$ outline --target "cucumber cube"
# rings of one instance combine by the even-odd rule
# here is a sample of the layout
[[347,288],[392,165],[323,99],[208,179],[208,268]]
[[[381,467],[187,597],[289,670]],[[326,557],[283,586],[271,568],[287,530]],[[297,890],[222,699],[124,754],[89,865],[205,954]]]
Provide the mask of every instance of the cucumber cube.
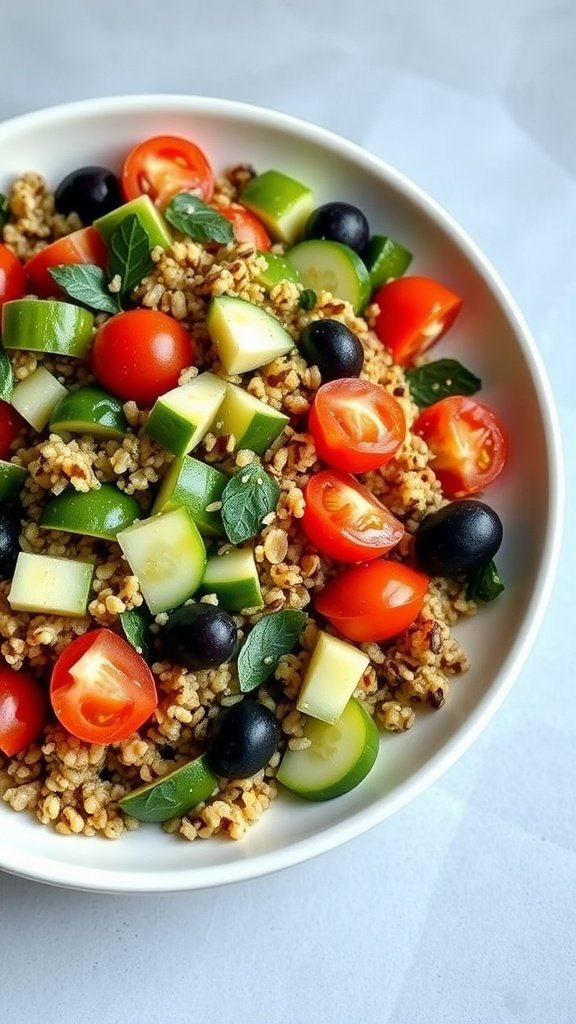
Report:
[[163,480],[152,510],[153,514],[170,511],[176,508],[183,507],[189,512],[201,533],[206,536],[223,535],[224,531],[219,508],[213,509],[209,508],[215,503],[220,504],[223,491],[228,481],[228,477],[213,467],[186,455],[171,464]]
[[4,303],[2,310],[2,338],[5,348],[49,353],[81,358],[85,356],[91,344],[94,319],[92,312],[67,302],[55,300],[27,298]]
[[235,435],[235,449],[248,449],[258,454],[265,452],[279,435],[289,421],[288,417],[235,385],[228,383],[224,400],[219,410],[213,431],[219,436]]
[[4,460],[0,460],[0,500],[5,500],[19,493],[22,488],[27,475],[27,470],[23,467]]
[[8,598],[12,610],[36,613],[48,613],[80,618],[86,614],[88,599],[94,568],[93,564],[58,557],[20,552],[17,561]]
[[194,448],[211,427],[225,394],[226,388],[225,382],[211,373],[207,372],[199,375],[189,383],[180,386],[159,397],[154,404],[146,425],[145,432],[174,455],[182,456]]
[[215,593],[222,607],[230,611],[239,611],[249,608],[262,608],[263,602],[256,565],[252,549],[247,548],[241,549],[236,548],[221,555],[216,555],[208,559],[201,589],[206,593]]
[[297,703],[297,709],[310,716],[331,724],[338,721],[369,663],[369,658],[359,649],[320,630],[317,642],[308,666]]
[[11,404],[32,427],[39,432],[47,426],[54,407],[67,393],[67,389],[46,369],[41,364],[36,370],[23,380],[17,383],[12,393]]
[[216,348],[220,359],[227,374],[241,374],[266,364],[278,357],[289,353],[295,346],[295,342],[276,318],[260,307],[241,298],[230,296],[218,296],[212,300],[208,311],[206,323],[210,337]]
[[396,278],[403,275],[412,261],[412,254],[399,243],[389,236],[373,235],[360,255],[370,274],[372,291],[374,290],[391,278]]
[[70,488],[65,489],[62,493],[51,497],[44,506],[40,520],[40,526],[46,529],[62,531],[115,541],[118,532],[130,526],[141,514],[141,509],[136,499],[120,490],[112,483],[102,483],[100,488],[83,493]]
[[172,237],[166,222],[148,195],[142,195],[95,220],[94,225],[106,243],[109,243],[112,234],[125,218],[131,215],[135,215],[140,225],[146,233],[148,237],[150,249],[159,246],[164,249],[168,249],[172,243]]
[[266,261],[266,265],[262,270],[255,274],[255,280],[269,291],[278,284],[284,281],[288,281],[292,283],[299,283],[299,277],[295,269],[286,257],[282,255],[270,252],[259,252],[259,255]]
[[307,186],[279,171],[269,170],[253,178],[244,188],[241,195],[241,202],[261,219],[273,239],[293,245],[303,235],[306,222],[314,207],[313,193]]

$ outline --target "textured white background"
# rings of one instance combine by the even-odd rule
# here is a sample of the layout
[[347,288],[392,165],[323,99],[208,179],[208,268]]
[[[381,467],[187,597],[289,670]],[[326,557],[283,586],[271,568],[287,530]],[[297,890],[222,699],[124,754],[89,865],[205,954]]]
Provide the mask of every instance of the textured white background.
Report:
[[235,98],[297,114],[347,136],[400,167],[449,209],[479,243],[507,282],[530,322],[547,365],[563,422],[570,501],[564,555],[553,599],[533,656],[505,706],[472,750],[426,794],[371,833],[320,859],[262,880],[199,894],[124,898],[59,891],[0,874],[0,1017],[8,1023],[187,1024],[192,1021],[246,1024],[359,1021],[383,1024],[566,1024],[576,1019],[575,941],[576,893],[574,658],[567,639],[573,637],[574,494],[576,267],[576,9],[570,0],[442,0],[360,0],[346,5],[322,0],[198,3],[193,0],[140,1],[139,5],[76,0],[3,1],[1,41],[0,118],[70,99],[130,92],[183,92]]

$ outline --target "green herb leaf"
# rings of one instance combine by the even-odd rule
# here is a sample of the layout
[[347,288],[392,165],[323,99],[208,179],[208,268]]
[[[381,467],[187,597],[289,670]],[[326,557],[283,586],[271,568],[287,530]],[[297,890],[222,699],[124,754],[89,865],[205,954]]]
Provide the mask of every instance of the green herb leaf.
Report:
[[147,612],[141,609],[133,609],[120,613],[119,617],[121,626],[127,640],[147,661],[150,651],[150,634],[149,630],[151,619]]
[[505,587],[499,575],[495,562],[492,560],[471,573],[468,580],[467,597],[471,600],[477,600],[485,603],[493,601],[504,591]]
[[312,289],[304,289],[300,295],[299,302],[299,306],[302,310],[309,311],[315,307],[317,299],[316,292]]
[[282,656],[290,652],[298,641],[306,619],[306,613],[294,610],[282,610],[265,616],[256,623],[241,650],[238,659],[238,675],[241,692],[248,692],[261,685],[275,670]]
[[3,228],[7,221],[9,216],[9,209],[8,200],[6,196],[0,193],[0,230]]
[[216,210],[206,204],[196,196],[190,193],[180,193],[172,198],[164,212],[165,219],[180,231],[195,241],[204,243],[215,242],[221,244],[227,244],[234,241],[234,231],[231,223]]
[[278,482],[263,470],[261,464],[251,464],[237,472],[226,485],[222,494],[222,503],[221,516],[226,533],[231,543],[237,544],[256,535],[261,528],[264,517],[275,510],[280,494],[280,488]]
[[456,360],[448,358],[444,358],[409,370],[406,374],[413,400],[421,407],[427,406],[447,397],[457,395],[472,395],[481,388],[482,384],[480,379]]
[[0,348],[0,399],[10,402],[14,386],[14,381],[12,367],[10,359],[4,348]]
[[104,272],[100,267],[89,264],[80,264],[76,265],[64,265],[48,268],[50,274],[58,285],[70,297],[89,309],[116,314],[120,309],[119,297],[109,291],[107,278]]
[[153,266],[153,262],[150,253],[149,237],[134,214],[124,218],[112,234],[109,243],[109,256],[108,269],[111,279],[118,273],[121,279],[121,295],[125,296],[143,279]]

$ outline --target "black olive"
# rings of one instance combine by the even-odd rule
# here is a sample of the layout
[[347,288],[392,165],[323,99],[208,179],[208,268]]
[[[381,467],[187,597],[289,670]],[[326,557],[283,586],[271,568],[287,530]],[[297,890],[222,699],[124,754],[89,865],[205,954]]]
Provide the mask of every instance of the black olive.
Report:
[[307,239],[323,239],[339,242],[358,252],[362,250],[368,242],[370,231],[367,219],[360,209],[350,204],[343,202],[331,202],[318,207],[308,218],[305,229],[305,235]]
[[56,209],[64,215],[75,212],[85,224],[90,224],[97,218],[120,206],[123,202],[119,181],[115,174],[106,168],[98,166],[88,166],[71,171],[57,186],[54,197]]
[[14,506],[4,505],[0,510],[0,578],[8,578],[12,576],[20,549],[19,539],[21,526],[20,517],[20,510]]
[[182,607],[170,613],[167,621],[160,634],[160,640],[166,653],[177,662],[193,670],[218,666],[230,660],[236,648],[238,633],[234,619],[223,609],[204,603],[194,603]]
[[357,336],[345,325],[339,321],[330,318],[311,322],[303,331],[300,340],[299,346],[307,361],[318,366],[323,382],[346,377],[358,377],[364,364],[364,353],[362,345]]
[[245,699],[219,712],[208,737],[206,759],[210,768],[218,775],[229,778],[248,778],[266,766],[278,746],[280,735],[279,725],[272,711],[257,701]]
[[490,561],[499,549],[504,531],[500,518],[492,508],[482,502],[471,498],[452,502],[424,519],[419,526],[415,538],[415,552],[417,560],[422,569],[429,574],[452,577],[468,572]]

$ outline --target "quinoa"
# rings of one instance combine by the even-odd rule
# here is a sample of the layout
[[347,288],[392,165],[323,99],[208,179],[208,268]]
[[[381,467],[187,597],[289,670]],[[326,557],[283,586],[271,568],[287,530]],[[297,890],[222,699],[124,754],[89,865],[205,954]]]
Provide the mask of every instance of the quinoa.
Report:
[[[313,321],[327,316],[344,322],[360,339],[366,356],[361,377],[381,384],[401,403],[409,429],[417,414],[403,372],[376,338],[373,328],[378,309],[372,304],[360,318],[347,303],[321,290],[311,311],[299,308],[300,287],[285,280],[267,292],[258,279],[263,259],[249,243],[205,247],[186,238],[152,252],[153,268],[132,295],[137,305],[165,312],[183,324],[195,341],[199,364],[183,373],[181,384],[205,367],[246,388],[251,395],[290,416],[290,423],[261,461],[280,484],[280,501],[253,542],[265,612],[286,608],[304,610],[308,616],[297,651],[282,658],[272,679],[258,694],[278,719],[283,741],[267,767],[248,780],[220,780],[219,792],[187,816],[164,823],[165,831],[191,841],[220,835],[239,840],[276,797],[275,776],[284,748],[301,749],[309,742],[303,736],[305,718],[295,705],[318,631],[310,600],[339,569],[311,547],[301,530],[305,484],[319,468],[312,438],[306,432],[306,414],[321,382],[320,373],[295,350],[242,377],[226,377],[206,330],[206,308],[211,297],[229,293],[259,304],[278,319],[294,339]],[[139,824],[118,807],[122,797],[139,785],[159,778],[202,752],[210,724],[220,709],[239,700],[234,664],[194,672],[167,660],[151,661],[159,698],[158,706],[149,722],[128,739],[105,746],[81,742],[50,719],[39,739],[12,759],[0,754],[0,796],[12,809],[28,812],[60,833],[115,838]],[[9,581],[0,581],[0,653],[15,670],[24,667],[45,683],[55,659],[72,641],[96,623],[119,631],[119,614],[143,604],[139,585],[116,543],[42,529],[37,525],[45,499],[71,487],[83,493],[111,481],[141,504],[143,518],[150,512],[153,490],[162,479],[173,458],[141,432],[148,412],[129,401],[124,410],[131,430],[122,440],[104,440],[87,435],[70,439],[24,430],[13,446],[12,461],[29,470],[21,498],[23,511],[22,550],[88,560],[96,565],[88,614],[82,618],[12,612],[8,603]],[[361,644],[370,662],[354,694],[385,731],[401,732],[411,728],[419,708],[439,710],[449,696],[449,679],[467,670],[468,660],[451,630],[459,618],[477,611],[460,582],[432,578],[421,615],[411,627],[390,642]],[[391,557],[411,561],[414,531],[423,517],[446,503],[425,442],[410,431],[393,461],[361,479],[406,526],[406,535]],[[74,214],[66,218],[55,211],[53,196],[39,173],[27,173],[14,183],[9,198],[9,219],[3,229],[4,242],[24,261],[51,241],[82,226]],[[88,366],[76,360],[19,351],[11,354],[15,379],[23,380],[41,363],[70,388],[93,382]],[[245,467],[255,458],[251,451],[234,451],[235,439],[206,434],[198,449],[200,459],[230,469]],[[239,188],[255,172],[241,164],[218,182],[214,203],[222,207],[237,198]],[[244,634],[263,612],[246,609],[236,619]],[[216,604],[214,594],[201,599]]]

